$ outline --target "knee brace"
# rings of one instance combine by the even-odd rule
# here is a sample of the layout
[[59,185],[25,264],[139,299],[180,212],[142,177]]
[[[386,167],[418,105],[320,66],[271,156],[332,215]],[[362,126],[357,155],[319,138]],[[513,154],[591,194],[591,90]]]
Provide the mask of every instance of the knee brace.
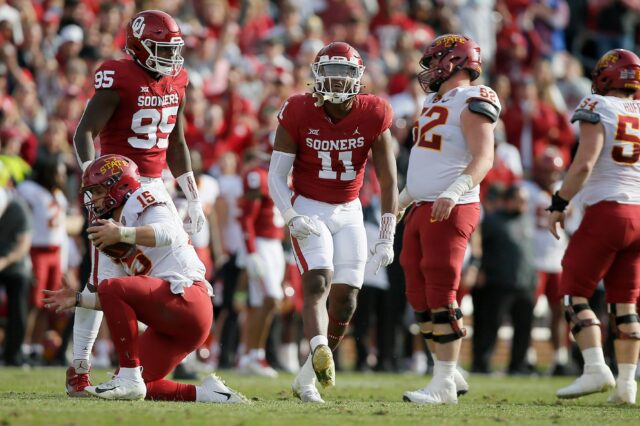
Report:
[[577,316],[578,313],[585,310],[590,310],[589,304],[573,304],[571,296],[565,296],[565,316],[567,323],[572,325],[571,331],[574,337],[580,332],[583,328],[591,326],[599,326],[601,322],[597,319],[579,319]]
[[610,325],[611,331],[615,339],[624,340],[640,340],[640,332],[636,331],[632,332],[625,332],[619,329],[619,325],[622,324],[640,323],[637,313],[635,313],[618,316],[616,310],[616,304],[608,304],[609,311]]
[[434,324],[450,324],[453,331],[453,333],[441,335],[434,334],[433,339],[435,342],[443,344],[457,340],[466,336],[467,332],[465,328],[459,328],[457,321],[464,316],[459,308],[455,308],[451,305],[444,307],[448,311],[434,312],[431,313],[431,317]]
[[[432,318],[430,309],[426,311],[422,311],[420,312],[416,311],[414,312],[416,321],[419,323],[432,322]],[[422,332],[422,329],[421,331],[422,336],[426,340],[428,340],[433,338],[433,334],[430,330],[430,332]]]

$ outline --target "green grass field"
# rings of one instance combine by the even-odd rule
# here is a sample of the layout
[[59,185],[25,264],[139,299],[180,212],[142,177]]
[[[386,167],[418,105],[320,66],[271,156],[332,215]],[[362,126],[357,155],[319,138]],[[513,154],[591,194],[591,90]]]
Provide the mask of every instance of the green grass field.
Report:
[[[614,406],[607,404],[605,393],[570,401],[559,401],[554,396],[555,389],[570,382],[571,379],[487,377],[473,376],[469,380],[471,387],[470,393],[461,397],[458,406],[431,406],[408,404],[401,401],[402,391],[422,387],[428,378],[410,375],[338,373],[336,387],[323,393],[326,405],[306,405],[293,398],[290,391],[291,375],[284,375],[275,380],[239,376],[229,372],[221,372],[220,376],[232,387],[240,391],[252,400],[252,405],[229,405],[158,402],[121,402],[92,399],[70,399],[63,392],[64,368],[44,368],[27,370],[0,368],[0,425],[123,425],[127,424],[180,426],[193,425],[378,425],[453,425],[518,424],[635,425],[640,423],[640,406]],[[108,379],[105,371],[95,371],[93,381],[103,381]]]

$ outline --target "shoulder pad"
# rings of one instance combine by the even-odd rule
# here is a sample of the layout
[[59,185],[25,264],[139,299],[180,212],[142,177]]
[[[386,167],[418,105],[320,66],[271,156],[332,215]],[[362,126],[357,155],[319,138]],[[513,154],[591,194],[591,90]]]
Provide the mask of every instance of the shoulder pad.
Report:
[[576,121],[584,121],[590,123],[595,124],[599,123],[601,119],[600,114],[587,109],[577,109],[574,113],[571,119],[572,123]]
[[491,102],[481,99],[477,98],[473,98],[468,101],[469,106],[469,110],[475,113],[483,115],[490,119],[493,124],[498,120],[500,112],[499,108]]

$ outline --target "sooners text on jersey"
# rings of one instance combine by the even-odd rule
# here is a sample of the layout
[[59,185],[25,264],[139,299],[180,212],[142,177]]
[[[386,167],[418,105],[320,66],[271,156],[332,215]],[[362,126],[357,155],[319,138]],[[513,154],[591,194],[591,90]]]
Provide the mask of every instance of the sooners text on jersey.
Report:
[[355,96],[352,109],[349,114],[335,124],[321,107],[314,106],[315,98],[310,94],[291,96],[284,104],[278,115],[279,122],[299,147],[293,167],[293,188],[296,193],[308,198],[327,203],[338,204],[349,202],[357,198],[362,185],[365,166],[369,152],[373,143],[379,135],[391,126],[393,114],[389,103],[376,96],[367,94]]
[[105,61],[95,73],[95,90],[116,90],[121,98],[118,106],[100,134],[101,155],[110,154],[120,154],[132,159],[138,166],[141,176],[150,177],[159,177],[166,164],[166,151],[169,141],[169,136],[174,127],[179,107],[182,101],[188,82],[187,73],[183,68],[176,77],[164,76],[157,80],[131,59]]

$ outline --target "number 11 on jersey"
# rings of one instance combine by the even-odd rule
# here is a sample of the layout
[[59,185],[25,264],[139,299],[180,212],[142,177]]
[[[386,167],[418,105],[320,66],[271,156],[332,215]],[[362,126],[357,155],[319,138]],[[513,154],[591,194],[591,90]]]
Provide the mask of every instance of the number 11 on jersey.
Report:
[[[338,154],[338,160],[343,164],[345,172],[340,172],[339,180],[346,181],[354,180],[356,176],[356,173],[352,163],[352,151],[340,151]],[[323,179],[338,179],[338,172],[334,171],[332,167],[332,160],[331,156],[332,152],[328,151],[318,151],[318,156],[321,160],[322,166],[318,176]]]

